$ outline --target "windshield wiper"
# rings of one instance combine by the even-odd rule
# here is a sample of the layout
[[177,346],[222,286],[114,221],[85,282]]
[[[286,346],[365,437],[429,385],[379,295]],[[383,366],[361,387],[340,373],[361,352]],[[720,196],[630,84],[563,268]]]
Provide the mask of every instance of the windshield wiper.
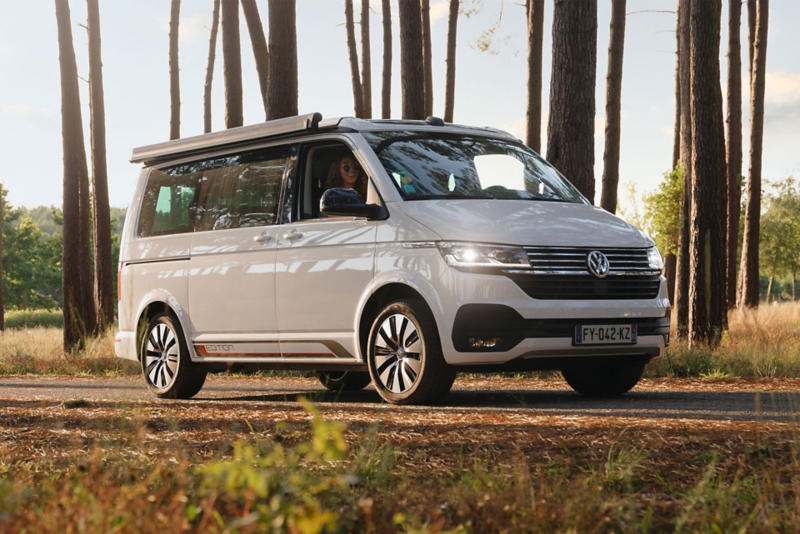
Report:
[[447,193],[449,194],[431,195],[422,195],[406,198],[406,200],[428,200],[451,199],[490,199],[494,197],[482,196],[477,196],[464,194],[454,193]]

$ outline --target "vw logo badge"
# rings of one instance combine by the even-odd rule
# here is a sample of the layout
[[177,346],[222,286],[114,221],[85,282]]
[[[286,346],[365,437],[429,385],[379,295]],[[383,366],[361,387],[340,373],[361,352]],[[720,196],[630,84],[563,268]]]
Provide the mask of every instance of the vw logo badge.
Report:
[[608,274],[610,267],[607,257],[600,251],[591,251],[587,257],[587,265],[590,272],[599,278],[604,278]]

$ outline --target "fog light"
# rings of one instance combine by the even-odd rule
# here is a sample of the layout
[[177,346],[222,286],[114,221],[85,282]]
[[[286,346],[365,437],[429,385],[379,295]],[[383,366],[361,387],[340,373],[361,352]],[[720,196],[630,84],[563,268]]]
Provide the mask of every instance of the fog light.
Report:
[[502,342],[504,338],[468,338],[469,345],[473,348],[494,348]]

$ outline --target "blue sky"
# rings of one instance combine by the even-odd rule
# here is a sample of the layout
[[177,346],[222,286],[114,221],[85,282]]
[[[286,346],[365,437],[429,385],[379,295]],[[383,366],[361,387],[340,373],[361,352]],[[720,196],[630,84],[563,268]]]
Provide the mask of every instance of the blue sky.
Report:
[[[4,163],[0,175],[13,205],[61,204],[62,170],[59,67],[54,4],[52,0],[2,0],[4,16],[0,20],[0,154]],[[169,0],[100,0],[107,121],[110,201],[113,206],[127,206],[140,168],[127,162],[131,148],[166,140],[169,132],[168,37]],[[639,191],[654,189],[671,158],[674,111],[674,15],[666,13],[632,13],[640,10],[674,11],[678,0],[628,0],[622,107],[621,183],[634,183]],[[459,20],[455,121],[464,124],[500,127],[524,138],[526,66],[525,15],[521,0],[484,0],[480,13]],[[774,181],[800,171],[800,58],[796,28],[800,22],[800,1],[772,0],[770,17],[763,176]],[[318,111],[327,117],[353,114],[342,0],[297,0],[300,113]],[[212,0],[182,0],[180,52],[183,137],[202,133],[202,101]],[[611,0],[599,0],[596,144],[596,175],[599,181],[602,171],[605,80]],[[448,0],[431,0],[435,98],[435,115],[443,115],[447,8]],[[245,125],[263,121],[263,112],[249,39],[241,16],[243,53]],[[372,26],[373,114],[379,115],[382,57],[381,0],[373,0]],[[88,77],[87,34],[77,23],[86,24],[86,2],[71,0],[74,40],[80,76]],[[222,57],[219,47],[213,90],[213,130],[224,128]],[[392,94],[392,117],[400,118],[399,35],[395,10]],[[549,92],[551,0],[547,0],[544,79],[544,110]],[[502,9],[502,21],[495,33],[496,55],[478,51],[474,45],[480,34],[497,24]],[[81,81],[84,132],[88,143],[88,85]],[[746,87],[743,108],[745,120],[745,175],[747,170],[749,100]],[[727,1],[723,10],[722,76],[725,72]],[[267,0],[257,0],[266,27]],[[746,43],[747,29],[742,27],[742,43]]]

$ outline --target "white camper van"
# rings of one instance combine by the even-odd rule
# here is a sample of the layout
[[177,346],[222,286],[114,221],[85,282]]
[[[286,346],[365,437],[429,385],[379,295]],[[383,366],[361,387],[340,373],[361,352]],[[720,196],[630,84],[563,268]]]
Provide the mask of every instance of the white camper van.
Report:
[[158,397],[187,398],[199,393],[207,374],[232,368],[314,370],[328,389],[360,389],[371,383],[387,402],[401,404],[431,403],[448,392],[458,371],[485,372],[558,369],[573,389],[586,395],[617,395],[634,388],[649,360],[659,355],[669,341],[669,307],[661,257],[649,236],[589,202],[552,166],[514,137],[500,130],[447,124],[433,116],[426,121],[392,121],[343,118],[323,120],[319,114],[310,114],[134,149],[130,161],[143,165],[123,232],[119,271],[119,326],[115,350],[119,357],[140,361],[147,386]]

